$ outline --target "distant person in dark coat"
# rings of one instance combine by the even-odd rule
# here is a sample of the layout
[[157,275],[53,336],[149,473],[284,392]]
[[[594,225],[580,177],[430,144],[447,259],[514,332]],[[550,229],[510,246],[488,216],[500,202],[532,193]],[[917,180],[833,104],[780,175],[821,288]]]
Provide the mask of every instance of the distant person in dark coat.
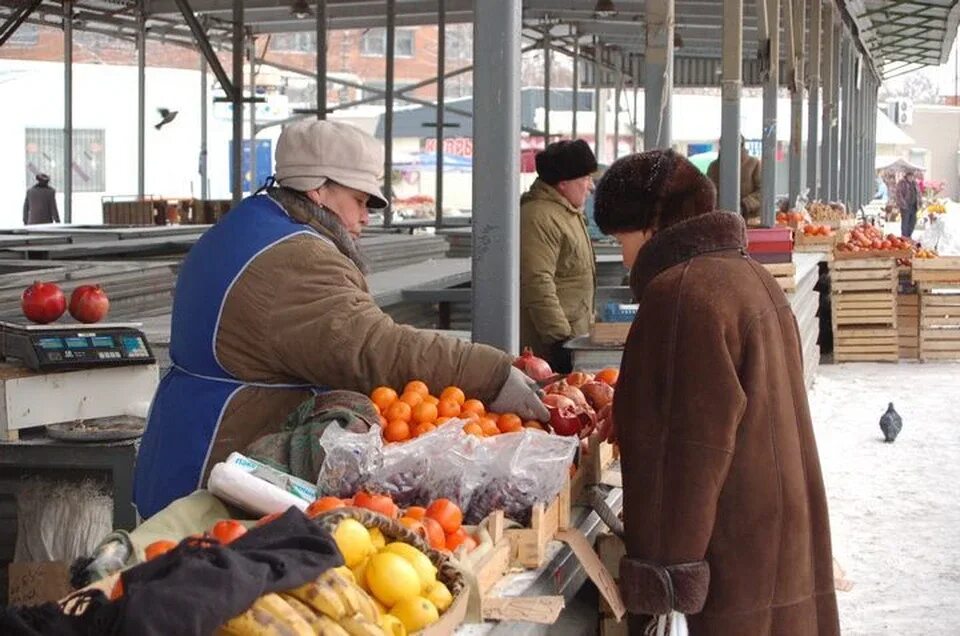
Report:
[[55,196],[55,189],[49,185],[50,177],[42,173],[36,176],[37,183],[27,191],[23,207],[23,221],[24,225],[59,223],[60,219]]
[[906,173],[901,181],[897,184],[896,193],[897,204],[901,214],[901,235],[907,238],[911,238],[917,222],[917,214],[921,199],[919,187],[916,180],[916,174],[911,171]]

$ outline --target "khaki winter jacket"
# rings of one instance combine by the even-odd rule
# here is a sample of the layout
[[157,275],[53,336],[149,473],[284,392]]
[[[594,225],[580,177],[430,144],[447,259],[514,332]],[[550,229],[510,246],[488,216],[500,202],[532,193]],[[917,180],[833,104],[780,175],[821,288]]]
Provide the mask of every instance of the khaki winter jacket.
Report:
[[554,188],[538,179],[521,199],[521,289],[521,345],[531,347],[540,357],[547,357],[550,344],[588,333],[593,314],[596,283],[596,265],[583,211],[573,206]]
[[624,536],[627,558],[619,564],[620,586],[631,612],[629,635],[640,636],[645,625],[642,615],[677,610],[687,614],[690,636],[834,636],[839,634],[827,503],[804,383],[801,344],[795,317],[776,281],[763,267],[746,256],[744,225],[736,215],[722,212],[697,217],[663,230],[641,249],[631,274],[631,285],[640,305],[626,344],[614,405],[624,479]]
[[[512,357],[492,347],[470,343],[397,324],[381,311],[369,293],[356,245],[333,215],[293,192],[277,188],[270,193],[293,218],[318,230],[326,239],[304,234],[293,236],[269,248],[253,260],[228,293],[216,339],[216,356],[227,371],[245,382],[303,384],[368,393],[380,384],[400,388],[411,379],[422,379],[436,395],[447,385],[459,385],[467,394],[488,402],[494,399],[510,371]],[[248,387],[232,398],[226,409],[207,464],[208,469],[233,451],[240,450],[263,435],[277,431],[289,413],[309,394],[305,391],[265,387]]]
[[[749,224],[759,223],[761,219],[761,193],[762,177],[761,164],[759,160],[749,155],[745,149],[741,149],[740,186],[741,206],[739,210]],[[715,160],[708,167],[707,175],[713,182],[718,192],[720,187],[719,180],[719,160]]]

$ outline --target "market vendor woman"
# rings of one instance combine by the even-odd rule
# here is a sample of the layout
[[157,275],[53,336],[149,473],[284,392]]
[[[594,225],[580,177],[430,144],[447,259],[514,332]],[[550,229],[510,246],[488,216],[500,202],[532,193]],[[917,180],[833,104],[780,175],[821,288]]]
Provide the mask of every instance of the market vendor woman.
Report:
[[399,325],[377,307],[366,286],[365,270],[356,241],[368,220],[368,208],[384,208],[387,204],[377,184],[383,167],[383,149],[376,140],[350,125],[321,121],[290,124],[279,137],[276,154],[276,186],[244,200],[198,240],[180,269],[173,307],[170,349],[172,368],[161,382],[154,399],[136,466],[134,500],[141,516],[150,517],[172,501],[201,487],[213,465],[267,434],[278,431],[288,414],[314,390],[344,389],[367,393],[378,385],[401,386],[413,378],[423,379],[435,393],[454,384],[499,412],[514,412],[526,419],[547,419],[549,415],[522,373],[511,366],[512,356],[497,349]]

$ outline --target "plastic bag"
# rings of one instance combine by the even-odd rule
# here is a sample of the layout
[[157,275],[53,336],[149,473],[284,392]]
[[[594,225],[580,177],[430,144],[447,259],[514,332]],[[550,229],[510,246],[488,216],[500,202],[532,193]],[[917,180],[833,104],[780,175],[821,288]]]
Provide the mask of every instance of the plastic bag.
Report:
[[364,486],[381,467],[383,460],[383,442],[380,426],[375,426],[365,433],[355,433],[338,426],[328,426],[319,440],[325,455],[325,459],[317,479],[317,496],[351,497]]
[[427,505],[432,501],[429,497],[428,486],[433,464],[439,457],[443,457],[464,436],[459,427],[444,426],[434,431],[403,443],[385,445],[382,449],[382,459],[379,466],[375,469],[363,486],[366,491],[390,495],[398,506]]
[[559,494],[567,478],[570,465],[579,446],[579,440],[575,437],[548,435],[534,430],[525,430],[521,432],[501,435],[486,441],[488,456],[484,477],[479,487],[472,495],[465,517],[465,524],[476,524],[496,509],[502,509],[507,517],[525,525],[529,524],[531,509],[535,503],[549,503]]
[[472,435],[462,434],[463,421],[453,419],[437,431],[446,433],[442,445],[438,444],[425,486],[425,496],[428,501],[444,498],[451,500],[463,510],[467,510],[474,492],[486,477],[489,458],[488,440],[482,440]]

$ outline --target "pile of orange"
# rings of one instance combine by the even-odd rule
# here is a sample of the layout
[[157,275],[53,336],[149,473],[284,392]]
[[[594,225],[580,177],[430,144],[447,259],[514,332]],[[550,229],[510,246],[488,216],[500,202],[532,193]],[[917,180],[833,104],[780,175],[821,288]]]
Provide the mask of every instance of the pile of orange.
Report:
[[499,414],[487,412],[485,405],[479,400],[472,398],[468,399],[463,390],[455,386],[446,387],[438,396],[431,395],[428,386],[422,380],[411,380],[399,393],[391,387],[381,386],[371,391],[370,398],[379,412],[384,439],[388,442],[400,442],[415,438],[434,430],[454,418],[467,421],[463,426],[464,432],[481,437],[488,437],[504,433],[521,431],[525,426],[544,430],[539,422],[523,422],[520,417],[512,413]]

